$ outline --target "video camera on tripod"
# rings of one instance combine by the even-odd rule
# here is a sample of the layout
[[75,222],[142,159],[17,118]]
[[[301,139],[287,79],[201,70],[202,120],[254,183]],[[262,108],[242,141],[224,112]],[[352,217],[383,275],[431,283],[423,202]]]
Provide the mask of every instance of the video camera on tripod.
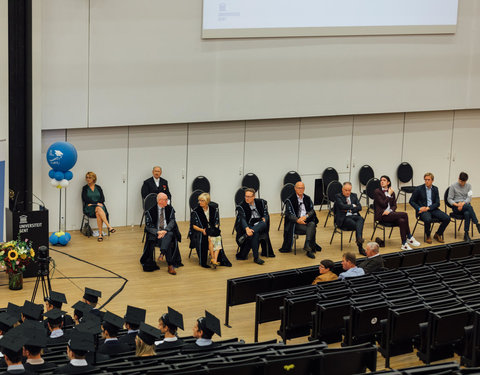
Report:
[[37,276],[32,295],[31,302],[34,302],[38,289],[40,283],[41,283],[43,296],[44,300],[48,299],[51,288],[52,290],[49,275],[49,267],[51,259],[49,255],[49,250],[47,246],[39,246],[37,251],[36,262],[38,267]]

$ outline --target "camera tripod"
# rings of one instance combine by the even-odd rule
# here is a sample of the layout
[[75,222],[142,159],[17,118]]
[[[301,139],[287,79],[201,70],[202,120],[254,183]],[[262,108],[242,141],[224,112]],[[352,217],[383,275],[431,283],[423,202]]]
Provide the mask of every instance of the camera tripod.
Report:
[[31,302],[34,302],[38,291],[39,285],[41,284],[43,299],[46,300],[49,296],[51,289],[51,284],[49,276],[49,266],[51,258],[48,255],[48,249],[44,246],[40,246],[38,250],[39,255],[36,262],[38,266],[37,275],[31,299]]

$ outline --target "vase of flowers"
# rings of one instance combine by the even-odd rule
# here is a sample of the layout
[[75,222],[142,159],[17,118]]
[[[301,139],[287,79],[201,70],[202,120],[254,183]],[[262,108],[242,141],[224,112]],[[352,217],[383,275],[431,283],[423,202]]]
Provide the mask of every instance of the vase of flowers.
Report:
[[32,248],[31,244],[28,240],[22,241],[19,236],[16,241],[11,241],[0,244],[0,265],[8,275],[9,279],[9,289],[14,290],[19,290],[23,288],[23,273],[27,265],[34,260],[35,253]]

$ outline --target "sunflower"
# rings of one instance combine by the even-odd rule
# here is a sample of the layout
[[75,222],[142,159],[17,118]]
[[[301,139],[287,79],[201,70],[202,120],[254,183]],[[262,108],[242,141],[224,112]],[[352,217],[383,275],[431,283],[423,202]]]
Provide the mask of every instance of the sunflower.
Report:
[[33,249],[30,249],[30,256],[33,258],[35,255],[35,253]]
[[16,250],[13,249],[8,252],[8,258],[12,261],[16,260],[18,258],[18,254]]

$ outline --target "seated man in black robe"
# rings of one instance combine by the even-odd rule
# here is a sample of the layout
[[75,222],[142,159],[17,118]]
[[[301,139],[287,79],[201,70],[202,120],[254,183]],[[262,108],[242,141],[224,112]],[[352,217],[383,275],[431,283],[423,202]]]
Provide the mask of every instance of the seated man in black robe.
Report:
[[312,200],[308,195],[304,194],[305,188],[304,183],[300,181],[295,184],[295,193],[290,196],[285,202],[285,209],[284,240],[280,252],[284,253],[291,252],[295,234],[306,235],[304,246],[305,254],[310,258],[315,258],[314,252],[322,250],[320,246],[316,244],[316,227],[318,221]]
[[[45,299],[45,303],[46,311],[49,311],[55,308],[61,310],[63,303],[67,303],[67,301],[64,293],[57,292],[53,291],[50,291],[50,296]],[[63,327],[67,328],[68,327],[72,327],[74,324],[73,318],[67,314],[63,314]],[[46,328],[46,322],[45,325]]]
[[213,342],[212,338],[214,334],[221,336],[220,322],[219,319],[212,314],[205,310],[205,317],[198,318],[193,329],[193,335],[197,340],[193,343],[188,344],[183,346],[182,351],[197,351],[210,350],[218,346],[219,344]]
[[89,365],[85,358],[87,353],[95,351],[94,339],[92,334],[86,332],[82,332],[77,329],[72,330],[70,339],[67,345],[67,354],[70,360],[68,364],[57,368],[53,373],[66,374],[78,374],[93,373],[97,369],[93,365]]
[[45,361],[42,357],[42,350],[46,347],[47,343],[46,331],[41,322],[27,321],[22,326],[27,342],[24,345],[23,355],[27,358],[24,364],[25,370],[34,373],[41,372],[39,371],[45,372],[48,370],[52,371],[58,366],[54,363]]
[[28,339],[24,336],[24,331],[21,327],[17,327],[10,330],[0,339],[0,350],[4,357],[5,363],[7,366],[7,371],[2,374],[33,374],[32,372],[28,372],[24,367],[22,363],[23,346]]
[[164,335],[164,339],[159,341],[155,341],[156,349],[157,351],[167,349],[180,347],[184,345],[184,341],[177,337],[177,332],[178,328],[184,330],[183,315],[172,308],[168,307],[168,313],[162,315],[159,320],[159,329]]
[[123,343],[118,340],[118,331],[123,327],[124,321],[121,317],[108,311],[104,314],[104,320],[102,324],[102,337],[106,340],[104,340],[103,344],[98,347],[98,353],[112,355],[128,352],[132,350],[129,345]]
[[46,318],[47,322],[47,327],[49,332],[48,334],[47,345],[52,345],[64,343],[68,341],[69,337],[65,333],[63,329],[63,317],[65,312],[58,309],[53,309],[48,311],[44,314]]
[[241,204],[236,207],[237,216],[235,224],[237,244],[240,246],[240,250],[236,256],[238,260],[242,260],[247,259],[250,248],[252,250],[254,262],[261,265],[265,262],[259,256],[259,247],[261,242],[262,248],[262,256],[267,257],[275,257],[269,236],[269,231],[270,223],[267,203],[264,199],[255,198],[255,190],[248,187],[245,191],[245,199]]
[[135,340],[139,330],[140,323],[145,322],[146,310],[132,306],[127,306],[127,310],[124,317],[125,321],[125,328],[127,329],[127,333],[119,337],[119,341],[128,345],[134,350],[136,345]]
[[181,236],[175,218],[175,211],[172,206],[168,205],[168,196],[162,192],[157,195],[157,205],[146,211],[145,212],[145,225],[146,239],[143,254],[140,260],[144,271],[153,271],[159,268],[154,259],[154,247],[158,246],[162,255],[165,256],[168,266],[168,274],[176,275],[175,267],[183,266],[177,242],[181,242]]

